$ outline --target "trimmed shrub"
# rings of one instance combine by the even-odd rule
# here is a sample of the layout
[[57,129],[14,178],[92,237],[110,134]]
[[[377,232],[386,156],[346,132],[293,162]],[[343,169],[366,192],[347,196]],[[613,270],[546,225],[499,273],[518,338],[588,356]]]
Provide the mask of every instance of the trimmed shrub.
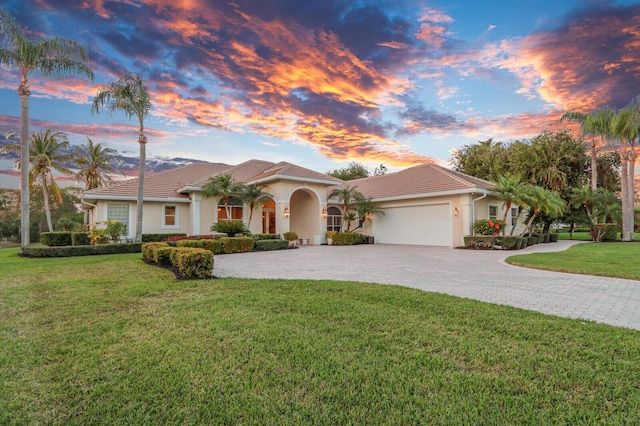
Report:
[[252,236],[256,241],[265,240],[280,240],[281,238],[280,234],[262,233],[256,233],[258,234],[253,234]]
[[223,253],[223,243],[218,239],[206,239],[202,240],[199,241],[202,241],[202,248],[203,248],[210,251],[214,254],[219,254]]
[[552,233],[550,234],[549,235],[549,242],[557,242],[558,240],[559,235],[556,233]]
[[473,225],[473,230],[475,235],[488,236],[498,236],[506,226],[505,222],[501,220],[497,219],[481,219],[475,221]]
[[60,232],[42,232],[40,238],[42,245],[53,246],[72,246],[72,232],[66,231],[62,231]]
[[227,254],[232,253],[241,253],[248,252],[252,251],[255,243],[252,237],[224,237],[219,240],[222,244],[222,252]]
[[224,236],[225,235],[219,234],[209,234],[197,235],[187,236],[183,234],[184,235],[177,235],[168,237],[166,241],[169,242],[174,242],[182,240],[191,240],[212,239],[218,239]]
[[353,232],[337,232],[333,237],[333,245],[352,245],[359,244],[363,242],[363,238],[360,234]]
[[527,246],[531,246],[539,243],[537,242],[539,241],[537,236],[530,236],[528,237],[524,237],[527,238]]
[[277,250],[286,249],[289,247],[289,243],[287,240],[279,239],[269,239],[265,240],[257,240],[254,249],[256,251],[262,251]]
[[162,266],[166,266],[171,265],[171,253],[178,249],[173,247],[168,246],[166,247],[159,247],[154,250],[154,260],[157,265]]
[[142,243],[141,250],[142,258],[146,260],[156,262],[156,256],[155,251],[160,248],[168,247],[169,245],[165,242],[154,242],[150,243]]
[[520,244],[521,238],[516,236],[502,236],[504,237],[499,237],[500,244],[503,250],[513,250],[518,249],[520,248]]
[[176,247],[181,247],[200,248],[204,248],[204,244],[203,241],[205,240],[195,240],[187,239],[185,240],[180,240],[176,242]]
[[466,248],[474,249],[479,250],[486,250],[491,249],[494,244],[496,240],[496,237],[490,236],[464,236],[464,244]]
[[298,236],[296,232],[290,231],[291,232],[286,232],[283,234],[283,238],[288,241],[294,241],[298,240]]
[[149,234],[142,234],[142,242],[163,242],[168,240],[169,238],[174,237],[179,237],[186,236],[186,234],[184,233],[164,233],[166,234],[158,233],[153,233]]
[[172,254],[175,253],[172,258],[177,260],[173,265],[181,278],[194,279],[198,279],[211,278],[213,273],[214,259],[213,253],[208,250],[197,248],[190,248],[184,247],[173,249]]
[[528,238],[526,237],[518,237],[519,239],[519,249],[523,249],[527,247],[528,243]]
[[142,243],[122,243],[118,244],[96,245],[44,247],[22,247],[22,255],[30,257],[62,257],[79,256],[94,255],[113,254],[136,253],[140,253],[141,249]]
[[71,234],[72,246],[86,245],[90,245],[91,243],[90,237],[88,232],[74,232]]
[[616,241],[618,238],[618,232],[620,232],[620,228],[617,224],[604,223],[602,224],[596,224],[591,232],[592,240],[597,242],[604,241]]

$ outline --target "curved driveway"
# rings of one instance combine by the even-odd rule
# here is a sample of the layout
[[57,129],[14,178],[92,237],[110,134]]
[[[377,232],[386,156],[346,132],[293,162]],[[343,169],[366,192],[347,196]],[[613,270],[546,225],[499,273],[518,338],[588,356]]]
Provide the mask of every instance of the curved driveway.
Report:
[[507,305],[564,317],[585,319],[617,326],[640,329],[640,281],[608,278],[535,270],[507,265],[503,259],[513,254],[563,250],[577,242],[562,241],[555,243],[537,245],[518,252],[458,250],[445,248],[380,244],[351,246],[304,246],[296,250],[275,251],[216,256],[214,274],[218,277],[274,278],[293,279],[321,279],[368,282],[398,285],[493,303]]

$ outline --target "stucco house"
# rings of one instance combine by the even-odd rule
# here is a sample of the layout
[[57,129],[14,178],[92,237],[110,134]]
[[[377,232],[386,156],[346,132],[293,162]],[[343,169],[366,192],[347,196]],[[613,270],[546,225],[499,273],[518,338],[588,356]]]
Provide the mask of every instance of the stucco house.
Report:
[[[374,237],[376,243],[428,245],[450,247],[463,245],[463,235],[470,235],[474,220],[486,218],[503,218],[503,204],[492,190],[492,183],[431,164],[419,165],[394,173],[345,182],[328,175],[285,162],[275,163],[259,160],[251,160],[235,166],[209,163],[196,163],[145,177],[143,233],[185,233],[189,235],[209,234],[212,223],[226,219],[224,208],[216,199],[203,197],[201,192],[210,177],[227,173],[239,182],[261,185],[264,191],[272,195],[255,208],[250,226],[253,233],[281,233],[294,231],[311,244],[323,244],[325,230],[340,230],[343,212],[339,199],[327,199],[332,190],[349,185],[371,199],[386,214],[370,218],[358,231]],[[137,193],[137,178],[101,188],[85,191],[82,200],[89,224],[114,219],[127,224],[128,238],[133,238]],[[248,221],[250,207],[232,198],[232,219]],[[517,208],[508,214],[508,224],[517,214]]]

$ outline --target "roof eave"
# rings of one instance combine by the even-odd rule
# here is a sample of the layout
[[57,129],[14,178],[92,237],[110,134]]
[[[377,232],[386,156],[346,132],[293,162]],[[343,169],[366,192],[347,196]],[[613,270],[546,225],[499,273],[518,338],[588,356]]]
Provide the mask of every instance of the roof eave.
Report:
[[[102,194],[86,194],[81,199],[82,201],[87,200],[114,201],[137,201],[137,196],[108,195]],[[181,197],[144,197],[142,201],[161,202],[175,202],[188,203],[191,201],[189,198]]]
[[498,195],[494,192],[483,188],[475,187],[467,188],[454,190],[444,191],[431,192],[427,193],[411,194],[400,196],[392,196],[388,197],[372,198],[371,201],[376,202],[397,201],[414,199],[425,198],[429,198],[454,195],[474,194],[481,193],[489,195]]
[[302,182],[309,183],[316,183],[331,186],[339,185],[341,182],[331,180],[323,179],[308,178],[293,176],[279,174],[275,174],[264,178],[252,180],[247,182],[247,184],[256,184],[265,183],[277,180],[285,180]]

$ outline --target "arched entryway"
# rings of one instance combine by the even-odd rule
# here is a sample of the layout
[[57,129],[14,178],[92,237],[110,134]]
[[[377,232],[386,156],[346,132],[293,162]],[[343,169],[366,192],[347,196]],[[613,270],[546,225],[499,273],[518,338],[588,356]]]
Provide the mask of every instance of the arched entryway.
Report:
[[315,237],[324,233],[323,227],[325,226],[321,223],[322,213],[321,215],[320,201],[316,193],[307,189],[298,189],[291,194],[290,201],[290,230],[297,233],[300,239],[307,239],[312,243]]

